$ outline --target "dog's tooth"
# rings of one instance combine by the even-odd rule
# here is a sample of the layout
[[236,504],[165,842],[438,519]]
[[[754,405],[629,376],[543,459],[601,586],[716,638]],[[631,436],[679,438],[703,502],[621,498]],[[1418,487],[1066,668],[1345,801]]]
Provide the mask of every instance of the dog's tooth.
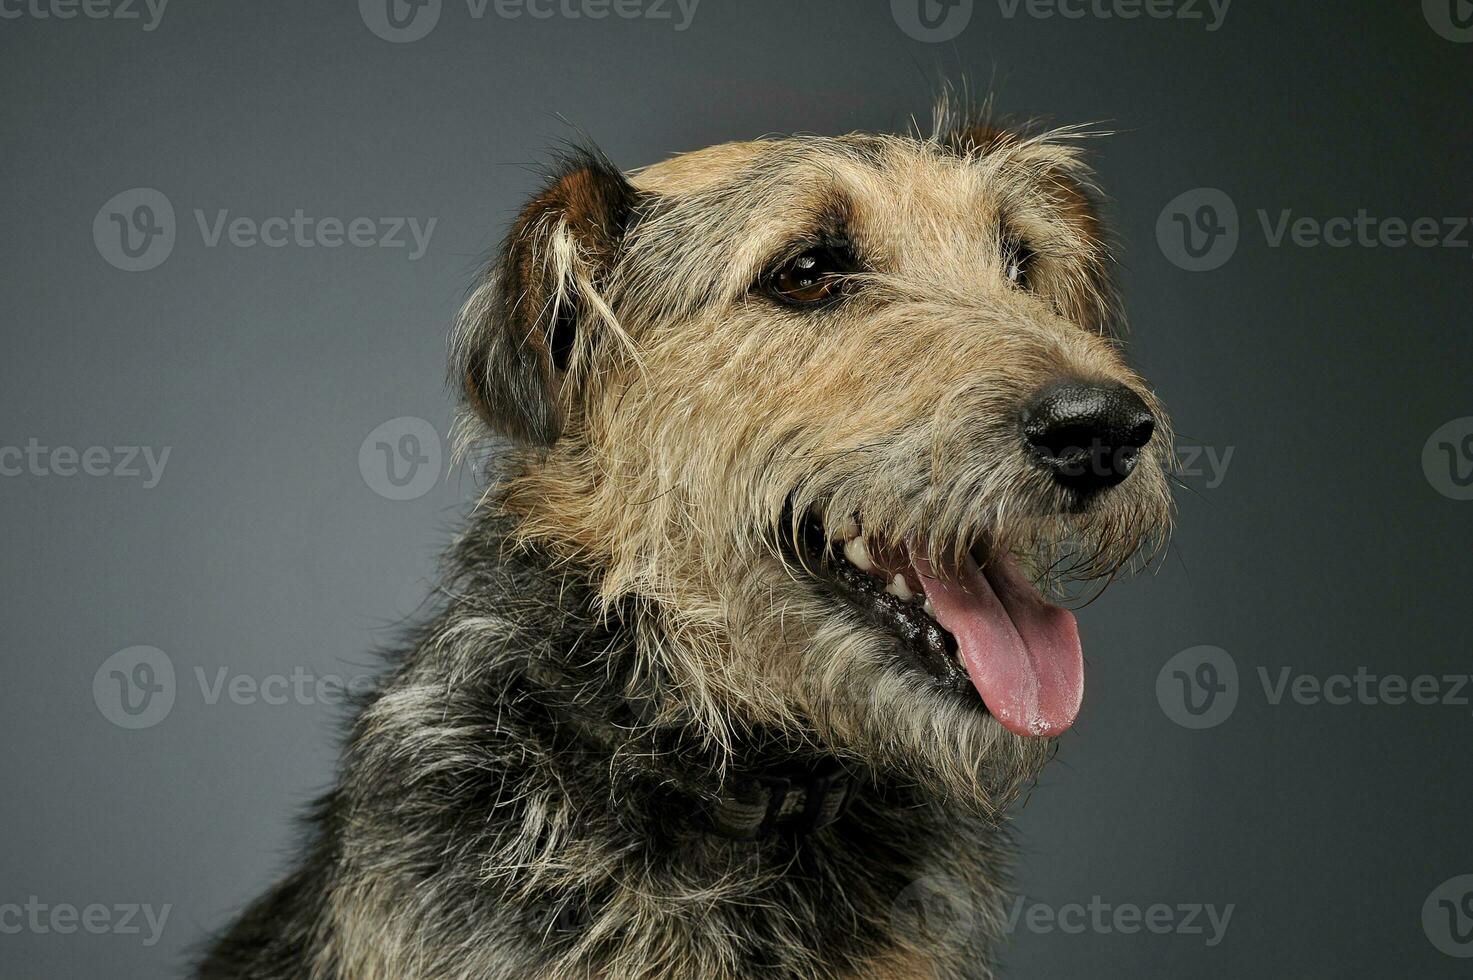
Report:
[[851,515],[844,518],[830,529],[829,536],[830,540],[846,542],[857,537],[860,533],[859,525]]
[[902,574],[896,574],[891,582],[886,586],[886,591],[895,595],[905,601],[911,600],[915,596]]
[[866,545],[862,537],[855,537],[845,543],[844,552],[846,559],[862,570],[869,571],[874,567]]
[[935,610],[931,601],[928,596],[923,603],[922,608],[925,613],[933,618],[935,617]]

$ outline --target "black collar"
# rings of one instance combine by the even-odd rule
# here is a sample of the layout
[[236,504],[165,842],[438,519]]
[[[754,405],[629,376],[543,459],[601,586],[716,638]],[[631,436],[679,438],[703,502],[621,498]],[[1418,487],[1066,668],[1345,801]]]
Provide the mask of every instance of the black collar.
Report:
[[[845,767],[833,757],[767,751],[764,757],[778,760],[759,768],[728,773],[722,778],[708,776],[714,768],[692,760],[700,754],[664,750],[651,745],[640,753],[662,785],[689,804],[692,824],[709,833],[732,840],[755,841],[777,836],[802,837],[829,827],[841,817],[855,794],[855,780]],[[634,740],[665,741],[659,728],[647,724],[653,715],[652,702],[622,697],[612,709],[612,717],[599,717],[586,700],[554,696],[544,704],[579,733],[617,755]],[[567,673],[535,662],[527,673],[546,694],[566,690]]]
[[710,833],[735,840],[758,840],[777,835],[804,836],[824,829],[839,820],[853,795],[854,783],[847,771],[834,759],[814,770],[785,773],[777,769],[762,771],[732,783],[723,793],[706,800],[701,808],[701,822]]

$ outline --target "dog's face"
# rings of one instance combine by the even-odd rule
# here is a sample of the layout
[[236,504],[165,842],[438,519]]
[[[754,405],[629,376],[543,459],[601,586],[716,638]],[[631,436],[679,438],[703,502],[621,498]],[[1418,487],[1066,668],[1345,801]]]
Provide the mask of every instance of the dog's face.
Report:
[[1047,757],[1050,739],[1072,723],[1082,696],[1082,661],[1072,615],[1044,601],[1037,582],[1111,575],[1165,528],[1170,513],[1166,474],[1170,438],[1159,404],[1119,356],[1107,253],[1077,150],[1066,140],[963,127],[936,139],[862,136],[776,140],[713,147],[625,176],[594,156],[570,162],[518,219],[497,269],[467,305],[454,341],[453,371],[477,417],[523,446],[504,496],[526,536],[600,569],[605,599],[633,601],[657,625],[647,651],[684,706],[720,738],[740,723],[809,734],[830,750],[890,767],[995,808]]

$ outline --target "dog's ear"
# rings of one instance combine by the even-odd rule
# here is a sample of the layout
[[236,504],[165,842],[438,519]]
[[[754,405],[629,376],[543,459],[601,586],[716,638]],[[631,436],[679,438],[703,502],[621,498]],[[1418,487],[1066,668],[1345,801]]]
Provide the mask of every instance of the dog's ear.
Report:
[[562,158],[545,185],[520,212],[485,278],[461,311],[451,341],[451,385],[460,391],[465,405],[492,431],[525,446],[550,447],[563,432],[584,363],[594,355],[603,333],[621,334],[603,293],[641,196],[620,171],[596,151],[580,151]]
[[962,120],[948,126],[939,137],[941,144],[961,156],[978,159],[1006,156],[1042,179],[1056,219],[1068,229],[1070,241],[1058,245],[1083,262],[1083,271],[1061,282],[1056,298],[1061,313],[1073,321],[1109,334],[1118,330],[1120,311],[1111,258],[1111,241],[1102,217],[1103,204],[1093,181],[1093,173],[1080,146],[1080,137],[1088,134],[1075,130],[1036,132],[1026,125],[1015,129],[985,118]]

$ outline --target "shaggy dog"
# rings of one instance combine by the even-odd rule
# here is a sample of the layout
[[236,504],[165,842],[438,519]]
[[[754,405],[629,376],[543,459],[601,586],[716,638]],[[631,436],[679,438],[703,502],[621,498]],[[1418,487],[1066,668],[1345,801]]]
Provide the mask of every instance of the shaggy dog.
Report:
[[[1075,132],[1011,130],[943,114],[934,134],[783,138],[715,146],[626,174],[592,151],[569,156],[522,212],[454,329],[451,372],[469,440],[501,439],[487,491],[449,555],[442,610],[413,637],[353,723],[336,787],[319,803],[303,861],[215,944],[199,975],[210,980],[419,980],[425,978],[780,980],[992,977],[1007,854],[1004,814],[1077,715],[1084,684],[1075,618],[1050,600],[1068,583],[1109,578],[1160,539],[1169,521],[1169,433],[1156,398],[1122,358],[1109,250]],[[942,941],[911,909],[921,881],[970,912]]]

